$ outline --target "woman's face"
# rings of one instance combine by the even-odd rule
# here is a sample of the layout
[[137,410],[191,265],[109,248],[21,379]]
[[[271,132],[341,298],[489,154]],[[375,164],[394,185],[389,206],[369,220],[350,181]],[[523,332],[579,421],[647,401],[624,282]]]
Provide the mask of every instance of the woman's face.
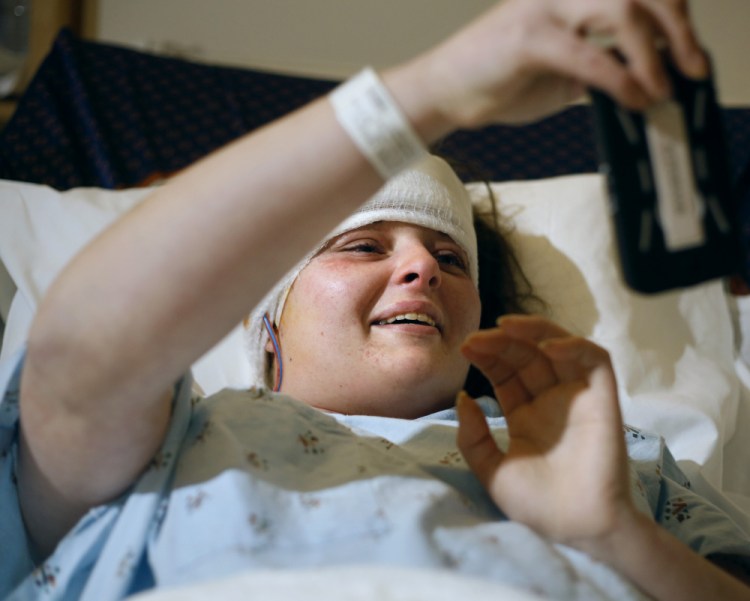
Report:
[[468,371],[468,363],[458,351],[464,338],[479,326],[480,304],[478,292],[469,275],[467,259],[459,245],[446,235],[424,227],[397,222],[378,222],[346,233],[334,239],[302,270],[289,293],[279,325],[279,335],[284,371],[282,391],[316,407],[330,411],[414,418],[452,405],[456,394],[462,387]]

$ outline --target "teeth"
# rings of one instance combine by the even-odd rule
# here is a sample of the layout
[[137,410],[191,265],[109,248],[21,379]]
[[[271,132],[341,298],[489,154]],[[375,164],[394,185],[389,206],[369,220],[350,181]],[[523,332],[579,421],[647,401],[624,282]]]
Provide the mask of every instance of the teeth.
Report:
[[436,326],[436,322],[426,314],[418,313],[407,313],[405,314],[400,314],[378,322],[378,325],[382,325],[391,324],[397,321],[405,321],[403,320],[421,322],[434,327]]

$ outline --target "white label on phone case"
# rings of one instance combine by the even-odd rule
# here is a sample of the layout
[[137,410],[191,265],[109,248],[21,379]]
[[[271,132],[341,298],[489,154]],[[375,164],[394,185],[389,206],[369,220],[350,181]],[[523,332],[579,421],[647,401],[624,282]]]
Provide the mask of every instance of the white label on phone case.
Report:
[[667,249],[671,251],[677,251],[701,245],[705,242],[705,234],[702,217],[705,209],[703,200],[696,188],[682,108],[675,101],[668,101],[657,104],[645,112],[646,132],[657,193],[657,214],[664,236]]

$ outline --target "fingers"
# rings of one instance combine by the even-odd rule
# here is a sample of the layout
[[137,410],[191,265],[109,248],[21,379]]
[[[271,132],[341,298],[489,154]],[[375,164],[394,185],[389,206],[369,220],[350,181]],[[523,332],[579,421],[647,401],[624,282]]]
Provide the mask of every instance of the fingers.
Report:
[[[503,0],[472,23],[414,63],[428,75],[422,79],[435,96],[435,107],[442,129],[479,127],[493,122],[522,123],[553,113],[569,102],[582,87],[600,89],[630,110],[642,110],[670,95],[670,86],[663,61],[665,48],[670,52],[676,65],[691,78],[707,75],[707,62],[698,43],[687,11],[687,0]],[[597,38],[606,40],[615,46],[622,60],[609,48],[593,42]]]
[[489,488],[490,482],[504,456],[493,439],[484,415],[474,400],[462,391],[458,396],[456,406],[459,422],[457,437],[457,445],[469,467],[477,476],[485,488]]
[[658,100],[668,98],[671,94],[670,82],[664,67],[662,57],[659,51],[660,37],[654,25],[643,11],[631,11],[627,18],[632,21],[630,26],[623,28],[617,38],[618,49],[627,60],[628,70],[643,87],[652,99]]
[[611,363],[608,352],[591,341],[581,337],[573,336],[561,327],[539,316],[506,316],[499,321],[499,327],[478,332],[468,337],[462,348],[464,355],[477,366],[490,381],[506,415],[510,415],[519,407],[530,402],[559,384],[588,381],[592,372],[602,366],[614,381]]
[[625,106],[633,110],[644,109],[653,102],[654,97],[635,71],[618,60],[613,53],[568,30],[556,28],[551,28],[542,41],[534,46],[531,50],[539,64],[550,71],[560,73],[588,87],[593,87],[603,91]]
[[561,382],[577,383],[582,384],[591,391],[596,391],[595,397],[589,397],[588,402],[582,396],[581,410],[589,417],[596,415],[608,422],[615,433],[622,427],[622,417],[620,413],[616,380],[614,371],[609,354],[606,350],[583,338],[571,337],[571,338],[546,341],[540,345],[541,350],[551,361],[555,371]]
[[536,343],[555,338],[569,337],[570,333],[564,328],[558,324],[553,322],[546,318],[539,315],[509,315],[501,316],[496,322],[507,334],[520,338],[526,338]]
[[[651,101],[666,99],[671,92],[663,61],[662,51],[667,47],[677,66],[689,77],[700,78],[708,75],[708,65],[690,20],[686,0],[613,0],[605,3],[600,0],[578,0],[567,2],[554,2],[553,6],[559,19],[580,36],[610,39],[625,60],[624,64],[610,64],[602,56],[609,54],[607,49],[588,42],[589,50],[582,48],[576,49],[570,41],[566,51],[577,53],[567,55],[562,49],[556,60],[567,60],[571,62],[569,69],[581,72],[578,76],[581,80],[608,93],[630,108],[644,108],[638,90]],[[614,63],[620,62],[611,57]]]
[[543,320],[530,318],[521,318],[517,320],[507,319],[502,321],[502,327],[478,332],[471,335],[462,347],[463,355],[477,366],[491,383],[506,415],[510,414],[519,406],[530,401],[542,391],[555,385],[558,379],[549,361],[539,350],[537,343],[553,335],[563,335],[564,331]]
[[541,343],[539,347],[541,352],[549,359],[559,382],[570,382],[587,378],[592,371],[602,366],[610,368],[611,364],[609,353],[604,349],[584,338],[576,337],[548,340]]
[[623,20],[626,25],[622,28],[617,36],[618,48],[627,59],[628,65],[634,76],[654,99],[658,100],[670,97],[672,93],[671,86],[664,66],[665,50],[668,50],[676,66],[688,77],[703,78],[708,75],[708,64],[690,22],[686,3],[682,0],[632,0],[625,2],[626,8]]
[[691,25],[687,0],[638,0],[638,4],[658,22],[669,43],[670,53],[675,62],[686,76],[698,79],[707,77],[709,68],[708,62],[698,40],[694,29]]

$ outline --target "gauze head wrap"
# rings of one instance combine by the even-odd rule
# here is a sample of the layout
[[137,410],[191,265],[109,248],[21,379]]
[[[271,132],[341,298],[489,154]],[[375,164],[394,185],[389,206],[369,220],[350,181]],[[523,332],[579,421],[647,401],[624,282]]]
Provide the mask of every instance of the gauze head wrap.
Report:
[[345,232],[379,221],[396,221],[422,226],[447,234],[458,244],[467,255],[470,275],[474,284],[478,285],[478,261],[476,236],[474,227],[471,201],[463,184],[446,162],[436,156],[430,156],[388,181],[382,189],[333,230],[291,270],[277,284],[255,308],[245,323],[245,339],[253,385],[273,387],[270,359],[265,349],[269,338],[263,323],[263,317],[266,313],[274,324],[279,323],[287,295],[298,275],[315,255],[333,238]]

